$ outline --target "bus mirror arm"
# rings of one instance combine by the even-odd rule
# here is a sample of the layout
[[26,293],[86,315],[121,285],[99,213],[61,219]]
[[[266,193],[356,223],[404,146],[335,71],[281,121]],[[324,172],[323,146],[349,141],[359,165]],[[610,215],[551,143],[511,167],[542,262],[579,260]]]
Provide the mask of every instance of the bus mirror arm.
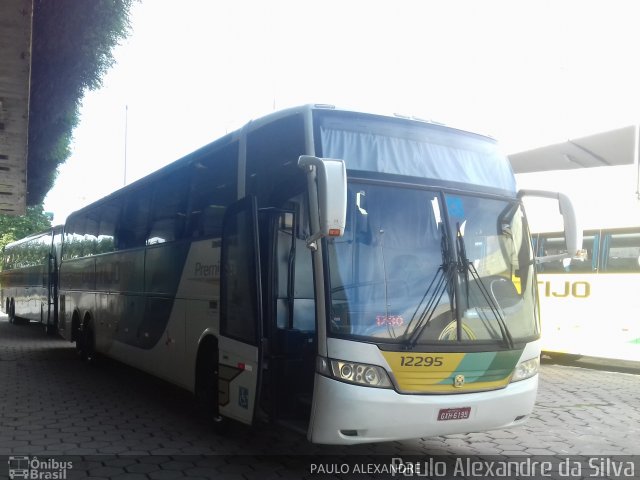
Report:
[[586,256],[586,252],[583,248],[583,231],[579,228],[577,217],[572,203],[568,196],[562,193],[549,191],[537,190],[529,190],[527,189],[518,191],[518,198],[521,199],[526,196],[548,198],[557,200],[559,205],[559,211],[563,218],[564,224],[564,232],[567,249],[565,254],[545,256],[536,258],[536,263],[545,263],[566,258],[573,258],[583,260]]
[[572,257],[567,251],[566,253],[553,255],[538,256],[534,259],[535,264],[539,264],[550,263],[550,262],[563,260],[567,258],[582,258],[578,255]]
[[346,168],[343,160],[325,158],[303,155],[298,159],[298,166],[307,172],[307,179],[309,194],[311,218],[310,217],[311,235],[307,240],[307,246],[313,250],[317,249],[317,240],[323,237],[338,237],[344,234],[346,219],[347,186],[346,179]]

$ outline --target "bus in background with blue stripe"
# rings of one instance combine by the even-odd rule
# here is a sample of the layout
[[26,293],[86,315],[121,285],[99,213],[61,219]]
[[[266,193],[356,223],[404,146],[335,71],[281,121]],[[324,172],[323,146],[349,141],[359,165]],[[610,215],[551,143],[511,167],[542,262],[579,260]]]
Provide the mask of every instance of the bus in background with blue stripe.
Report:
[[10,323],[19,324],[24,324],[34,321],[41,323],[49,334],[57,334],[58,308],[58,269],[59,265],[62,234],[62,226],[56,226],[6,245],[2,253],[2,258],[0,276],[0,303],[8,317]]
[[[571,197],[584,228],[584,259],[561,258],[537,266],[542,328],[542,348],[545,353],[560,360],[566,354],[584,364],[590,363],[637,370],[640,362],[640,248],[640,125],[636,124],[599,132],[509,155],[520,188],[531,188],[542,183],[551,189],[560,189]],[[560,219],[543,203],[536,199],[525,203],[537,255],[553,255],[564,250],[566,244]]]
[[[540,340],[537,284],[530,233],[511,167],[491,138],[423,121],[340,110],[326,106],[305,106],[274,113],[245,126],[142,179],[70,215],[65,224],[60,271],[59,330],[87,361],[104,354],[192,391],[202,412],[216,423],[227,417],[245,423],[274,420],[304,431],[311,443],[348,444],[394,440],[513,427],[525,421],[533,409],[537,390]],[[570,202],[564,195],[529,191],[529,195],[555,197],[565,216],[569,258],[580,250],[580,238]]]
[[[588,255],[584,260],[564,259],[539,265],[538,280],[543,330],[543,350],[550,353],[560,353],[614,360],[632,361],[640,365],[640,239],[640,227],[590,229],[584,231],[584,247]],[[566,246],[563,232],[534,234],[535,245],[539,254],[551,254],[562,251]]]

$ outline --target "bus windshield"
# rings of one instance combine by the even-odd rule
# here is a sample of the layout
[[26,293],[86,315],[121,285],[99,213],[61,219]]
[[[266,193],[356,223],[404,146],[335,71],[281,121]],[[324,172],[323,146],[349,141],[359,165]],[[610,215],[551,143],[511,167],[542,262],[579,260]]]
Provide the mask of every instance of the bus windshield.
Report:
[[533,255],[523,211],[517,201],[468,195],[448,194],[433,190],[350,183],[348,191],[347,227],[344,237],[329,240],[329,261],[331,284],[331,310],[328,328],[330,335],[380,343],[403,343],[417,347],[434,344],[485,343],[494,347],[498,344],[511,345],[512,341],[528,341],[539,336],[533,272]]

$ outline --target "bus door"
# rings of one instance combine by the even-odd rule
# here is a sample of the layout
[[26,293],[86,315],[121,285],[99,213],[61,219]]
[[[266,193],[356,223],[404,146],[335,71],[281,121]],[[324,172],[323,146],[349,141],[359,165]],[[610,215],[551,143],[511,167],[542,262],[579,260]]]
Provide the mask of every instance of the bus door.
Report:
[[264,312],[270,312],[273,318],[267,319],[269,343],[268,369],[266,373],[264,398],[272,416],[296,428],[306,430],[311,413],[317,348],[314,284],[311,252],[306,245],[305,229],[303,212],[308,210],[303,206],[301,195],[286,204],[285,209],[272,211],[267,224],[261,223],[261,232],[266,232],[268,226],[270,240],[263,242],[271,247],[263,259],[269,258],[271,277],[263,277],[268,298],[275,303],[266,307]]
[[232,205],[226,210],[223,223],[221,257],[220,337],[218,342],[219,360],[218,378],[219,392],[219,413],[247,424],[252,424],[259,391],[261,371],[262,316],[260,270],[257,213],[257,203],[255,197],[246,197]]

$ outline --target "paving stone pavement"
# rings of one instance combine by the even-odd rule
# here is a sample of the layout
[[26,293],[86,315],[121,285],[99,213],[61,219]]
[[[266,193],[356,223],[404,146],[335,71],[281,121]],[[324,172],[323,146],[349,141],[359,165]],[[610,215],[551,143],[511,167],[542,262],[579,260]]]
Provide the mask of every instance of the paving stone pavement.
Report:
[[[347,447],[310,445],[302,435],[282,428],[265,425],[250,428],[233,423],[224,434],[215,432],[195,415],[193,400],[189,394],[121,364],[104,360],[95,365],[87,365],[77,359],[73,345],[59,338],[46,336],[39,325],[18,326],[9,324],[4,315],[0,318],[0,456],[36,456],[42,460],[59,456],[74,463],[72,478],[154,479],[199,478],[251,479],[256,478],[299,478],[294,467],[288,467],[282,456],[305,455],[315,459],[322,455],[406,455],[640,455],[640,375],[593,370],[563,365],[545,364],[541,367],[539,395],[534,413],[525,426],[513,429]],[[0,478],[8,473],[0,464]]]

